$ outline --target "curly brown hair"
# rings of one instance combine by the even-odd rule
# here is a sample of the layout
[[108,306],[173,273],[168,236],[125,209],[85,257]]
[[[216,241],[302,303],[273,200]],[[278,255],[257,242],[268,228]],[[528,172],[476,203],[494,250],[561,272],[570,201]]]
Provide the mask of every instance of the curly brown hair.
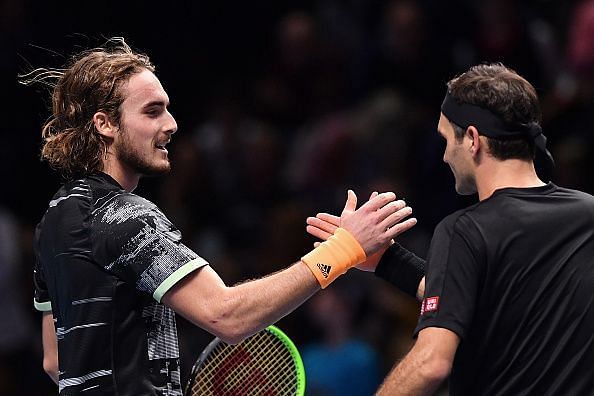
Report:
[[104,112],[118,126],[120,121],[120,106],[124,99],[120,88],[132,76],[144,70],[154,71],[154,67],[147,56],[134,52],[122,38],[112,38],[102,47],[91,49],[74,56],[68,66],[61,70],[38,69],[27,75],[21,82],[28,84],[41,82],[52,85],[52,114],[42,128],[43,144],[40,157],[49,163],[51,167],[57,170],[68,180],[102,170],[103,166],[102,160],[107,150],[107,143],[94,127],[93,117],[96,112]]

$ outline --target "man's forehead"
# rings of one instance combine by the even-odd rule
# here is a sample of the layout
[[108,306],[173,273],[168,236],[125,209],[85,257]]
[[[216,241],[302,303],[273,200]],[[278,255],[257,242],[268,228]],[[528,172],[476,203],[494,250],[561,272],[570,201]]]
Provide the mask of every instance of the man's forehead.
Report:
[[159,102],[169,103],[169,99],[160,82],[156,76],[151,72],[147,70],[143,70],[143,71],[132,76],[124,86],[124,102],[128,102],[143,106],[144,103]]
[[440,116],[438,122],[438,130],[443,130],[449,123],[448,119],[447,119],[443,113],[440,113]]

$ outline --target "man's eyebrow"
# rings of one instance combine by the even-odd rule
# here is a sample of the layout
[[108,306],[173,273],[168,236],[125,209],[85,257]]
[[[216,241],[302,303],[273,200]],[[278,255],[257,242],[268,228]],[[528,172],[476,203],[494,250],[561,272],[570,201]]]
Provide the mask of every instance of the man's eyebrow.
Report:
[[162,100],[153,100],[155,101],[151,101],[143,105],[143,108],[147,108],[155,106],[160,107],[168,107],[169,104],[170,103]]

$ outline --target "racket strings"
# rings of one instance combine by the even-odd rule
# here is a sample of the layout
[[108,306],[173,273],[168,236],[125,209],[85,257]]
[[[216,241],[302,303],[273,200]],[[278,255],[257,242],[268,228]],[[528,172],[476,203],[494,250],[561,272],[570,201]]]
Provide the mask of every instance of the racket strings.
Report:
[[[279,370],[279,368],[287,368],[287,365],[292,363],[290,354],[285,353],[283,345],[279,342],[275,342],[267,350],[264,345],[252,339],[248,346],[251,351],[258,355],[257,361],[253,363],[258,365],[260,371],[265,373],[268,380],[276,381],[280,385],[282,382],[282,376],[286,376],[286,370]],[[254,395],[261,394],[259,391],[268,389],[259,389],[262,385],[266,385],[265,388],[270,388],[269,384],[259,384],[248,381],[242,381],[243,386],[237,389],[241,395],[246,394]],[[245,373],[237,371],[230,378],[230,383],[236,383],[241,380],[232,377],[238,377]],[[275,365],[277,370],[272,370]],[[253,393],[246,393],[251,390]],[[251,385],[254,389],[249,389]],[[285,358],[280,360],[278,358]]]
[[191,389],[191,395],[236,396],[264,396],[289,395],[294,394],[298,384],[298,380],[292,355],[283,343],[275,336],[265,331],[247,339],[242,343],[233,346],[220,342],[211,352],[195,375],[195,382]]
[[[277,343],[275,351],[269,350],[263,358],[266,362],[263,367],[266,371],[270,373],[269,377],[273,382],[286,385],[278,390],[282,390],[286,387],[290,387],[289,391],[295,387],[293,375],[287,375],[286,370],[287,367],[291,367],[293,363],[293,358],[281,343]],[[271,357],[275,354],[275,358]]]
[[[283,383],[286,387],[285,379],[290,379],[290,376],[287,376],[285,370],[281,370],[290,367],[292,363],[292,359],[290,355],[278,341],[274,346],[274,347],[267,350],[262,347],[262,345],[257,345],[256,347],[261,349],[257,351],[261,355],[259,359],[261,361],[257,364],[261,365],[260,369],[267,374],[268,382],[275,383],[275,390],[280,391],[279,394],[287,394],[283,392]],[[248,384],[247,381],[241,389],[242,391],[250,391],[247,388]],[[289,383],[289,387],[293,384]]]
[[[287,368],[286,364],[291,362],[290,356],[285,356],[280,362],[270,358],[272,354],[282,351],[281,346],[277,344],[274,349],[266,350],[263,345],[256,342],[259,340],[252,340],[247,347],[250,351],[250,355],[257,354],[262,355],[252,360],[257,360],[255,364],[260,365],[258,369],[259,373],[250,372],[245,370],[235,370],[226,377],[227,388],[235,393],[243,395],[250,394],[262,394],[260,390],[267,390],[272,394],[285,394],[288,386],[289,388],[293,387],[292,381],[283,381],[285,386],[281,389],[277,389],[280,393],[271,393],[270,384],[264,383],[262,380],[267,378],[274,381],[281,382],[283,374],[287,372]],[[227,353],[226,370],[228,372],[230,368],[242,363],[237,358],[237,346],[234,350]],[[215,383],[225,379],[225,373],[219,376],[219,381],[215,380],[213,384],[215,388],[221,391],[221,383]],[[219,367],[226,356],[219,352],[218,359]],[[271,370],[272,366],[277,364],[277,368],[286,368],[278,373]],[[251,387],[253,387],[252,393],[248,393]],[[243,387],[238,387],[237,384],[243,384]],[[208,377],[207,373],[203,372],[204,376]],[[231,358],[227,357],[231,354]],[[260,389],[263,387],[267,389]],[[264,378],[261,377],[265,374]],[[254,361],[250,362],[254,364]],[[216,366],[216,364],[210,367]]]

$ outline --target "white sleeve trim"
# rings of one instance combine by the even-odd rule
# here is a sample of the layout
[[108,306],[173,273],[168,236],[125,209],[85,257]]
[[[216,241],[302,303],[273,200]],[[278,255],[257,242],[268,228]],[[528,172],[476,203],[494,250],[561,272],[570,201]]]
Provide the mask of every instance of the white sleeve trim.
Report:
[[34,299],[34,306],[36,310],[43,312],[47,312],[52,311],[51,301],[43,302],[39,302]]
[[157,288],[153,294],[153,298],[160,303],[163,296],[168,290],[187,275],[192,272],[208,264],[208,262],[201,257],[197,257],[182,266],[166,278]]

